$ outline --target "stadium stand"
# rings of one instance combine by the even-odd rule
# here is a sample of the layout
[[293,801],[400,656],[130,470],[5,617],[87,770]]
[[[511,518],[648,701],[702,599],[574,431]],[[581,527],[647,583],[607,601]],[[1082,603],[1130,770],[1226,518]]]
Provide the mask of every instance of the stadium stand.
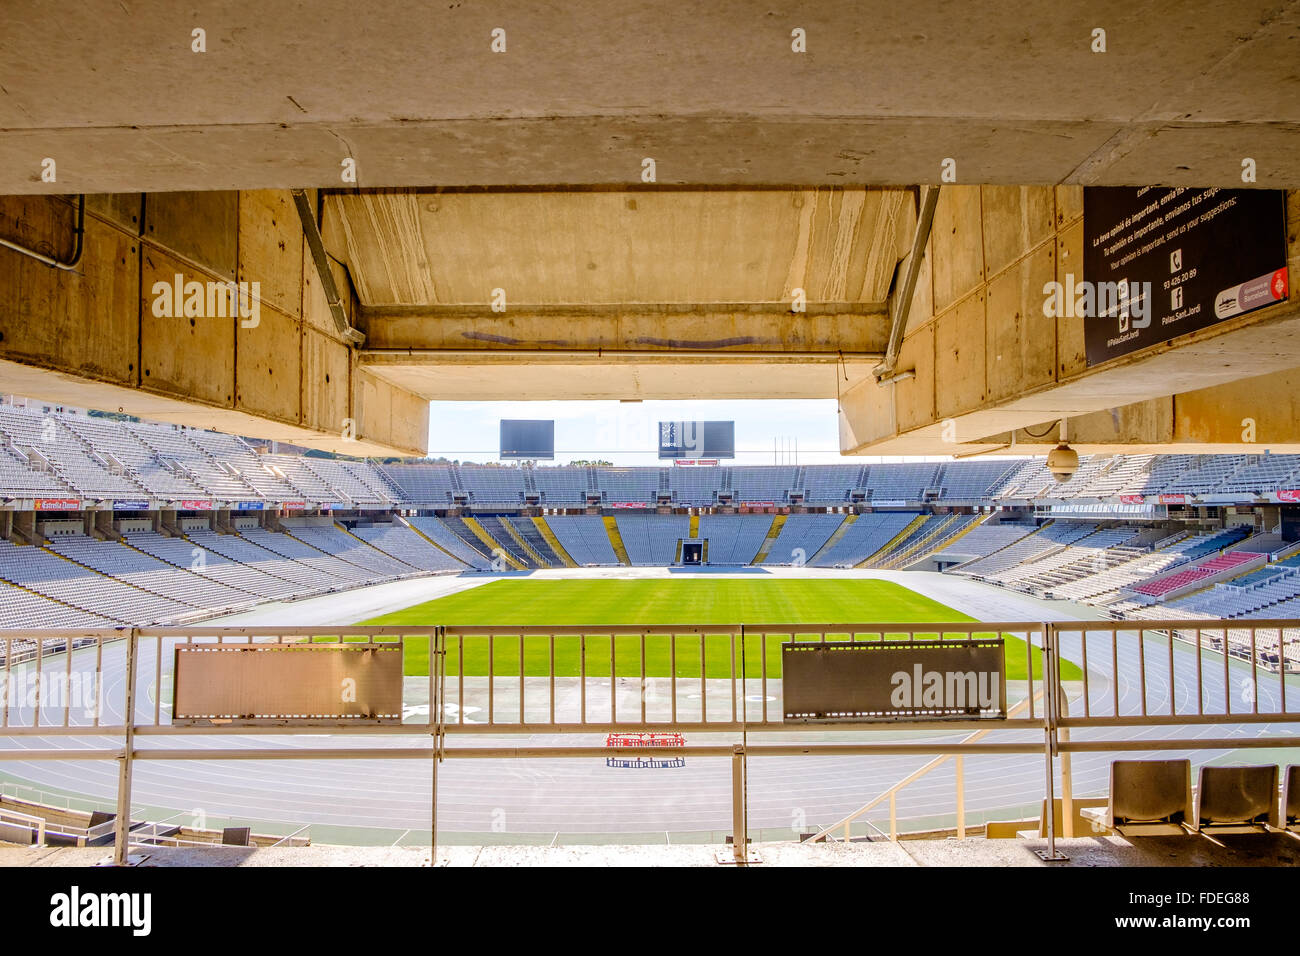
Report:
[[813,564],[824,567],[850,567],[858,565],[875,554],[919,516],[918,512],[873,512],[858,516],[857,520],[845,530],[844,535],[816,554]]
[[207,578],[249,595],[264,599],[289,597],[299,592],[289,583],[250,566],[232,560],[180,537],[167,537],[151,531],[143,532],[131,532],[126,536],[129,545],[175,567],[185,568],[202,578]]
[[542,560],[544,567],[563,567],[564,563],[547,542],[530,518],[512,518],[504,519],[524,541]]
[[[824,465],[805,468],[804,492],[806,505],[842,505],[852,500],[853,491],[862,491],[865,495],[865,480],[866,466],[852,465]],[[747,500],[739,497],[736,500]]]
[[[1036,526],[1032,524],[1009,522],[984,522],[963,536],[959,546],[953,549],[961,554],[970,556],[968,560],[987,555],[1006,547],[1037,530]],[[938,547],[936,551],[945,549]]]
[[450,466],[435,464],[414,465],[390,464],[379,468],[399,489],[402,500],[413,505],[423,505],[446,508],[452,504],[456,489]]
[[1196,581],[1231,569],[1250,560],[1251,556],[1243,552],[1233,552],[1204,560],[1187,569],[1178,571],[1171,575],[1137,585],[1133,589],[1136,593],[1158,597],[1162,596]]
[[412,566],[373,547],[368,547],[364,540],[331,523],[318,523],[308,519],[287,519],[286,531],[297,539],[326,554],[389,579],[394,579],[409,576],[416,571]]
[[[1086,457],[1070,481],[1056,482],[1038,459],[863,464],[689,467],[489,466],[457,463],[375,462],[282,453],[260,443],[214,432],[0,403],[0,493],[10,509],[36,515],[0,544],[0,622],[69,626],[181,623],[252,605],[420,575],[492,569],[496,550],[511,556],[510,567],[618,566],[621,546],[634,566],[665,566],[676,562],[696,508],[707,563],[717,566],[808,563],[821,567],[938,568],[1035,595],[1088,602],[1116,617],[1257,618],[1300,611],[1300,561],[1277,525],[1264,528],[1263,503],[1286,504],[1300,494],[1300,455],[1122,455]],[[1173,522],[1172,506],[1197,504],[1202,521]],[[1221,526],[1246,514],[1253,509],[1250,525]],[[753,505],[780,512],[748,515]]]
[[922,547],[924,542],[935,538],[945,528],[949,525],[955,516],[951,515],[925,515],[921,522],[909,527],[906,534],[891,543],[863,564],[864,567],[875,568],[893,567],[896,562],[906,556],[912,554]]
[[[262,587],[268,590],[268,596],[279,598],[295,597],[335,590],[339,585],[339,580],[297,563],[293,560],[254,543],[247,538],[236,534],[221,534],[208,530],[191,530],[185,535],[192,544],[206,551],[259,572],[269,579],[262,582]],[[275,581],[283,582],[278,586]]]
[[259,528],[241,530],[241,536],[269,551],[302,564],[339,584],[364,584],[377,583],[385,578],[380,574],[326,553],[289,534],[272,532]]
[[700,519],[699,536],[708,541],[708,563],[712,565],[747,565],[753,562],[772,524],[772,515],[740,515],[736,516],[704,515]]
[[456,559],[405,524],[387,523],[359,524],[351,529],[352,533],[366,543],[390,556],[415,567],[427,571],[463,571],[469,566]]
[[534,569],[542,566],[540,562],[527,552],[523,546],[511,535],[504,525],[505,519],[497,516],[488,515],[476,516],[477,522],[491,537],[497,546],[527,568]]
[[475,569],[485,570],[491,567],[491,556],[483,551],[484,544],[465,528],[459,518],[449,518],[445,520],[435,517],[414,517],[408,518],[410,525],[426,536],[438,546]]
[[934,487],[940,466],[932,463],[900,464],[885,466],[870,466],[866,476],[866,488],[872,501],[892,500],[919,501],[923,499],[925,490]]
[[584,504],[587,486],[587,476],[584,469],[557,467],[545,467],[532,470],[532,480],[540,496],[540,504],[552,507],[570,507]]
[[611,544],[602,519],[597,516],[555,516],[547,519],[547,523],[563,547],[579,566],[618,566],[620,563]]
[[677,559],[677,543],[689,535],[689,517],[682,515],[618,514],[616,518],[617,526],[631,563],[635,566],[671,566]]
[[1037,533],[1020,538],[1008,546],[985,557],[958,566],[953,572],[984,580],[991,580],[999,584],[1014,579],[1017,567],[1024,566],[1090,533],[1094,528],[1094,524],[1063,521],[1044,525]]
[[844,519],[841,514],[811,515],[791,515],[785,523],[763,563],[773,565],[805,565],[822,548]]

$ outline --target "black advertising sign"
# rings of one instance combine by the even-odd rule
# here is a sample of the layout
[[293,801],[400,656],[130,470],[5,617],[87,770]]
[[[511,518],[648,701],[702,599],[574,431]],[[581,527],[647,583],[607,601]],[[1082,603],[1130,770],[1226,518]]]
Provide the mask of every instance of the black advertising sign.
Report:
[[1084,190],[1084,242],[1083,283],[1071,276],[1048,297],[1050,314],[1083,317],[1088,367],[1288,299],[1285,195],[1282,191],[1171,187],[1089,187]]
[[1007,717],[1003,642],[1002,638],[954,640],[783,643],[782,648],[783,714],[787,721],[898,721],[944,719],[1002,719]]

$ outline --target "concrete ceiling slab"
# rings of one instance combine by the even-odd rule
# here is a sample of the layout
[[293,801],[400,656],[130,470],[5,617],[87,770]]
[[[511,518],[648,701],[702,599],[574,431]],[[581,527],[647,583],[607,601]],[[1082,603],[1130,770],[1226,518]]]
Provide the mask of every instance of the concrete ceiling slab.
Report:
[[814,306],[830,303],[842,311],[879,307],[887,300],[897,262],[903,257],[915,226],[915,199],[911,191],[830,188],[797,190],[550,191],[454,192],[382,191],[331,196],[331,211],[341,217],[351,275],[363,307],[438,306],[497,311],[562,306],[643,308],[670,305],[697,307],[759,303],[789,309],[796,289]]
[[[1300,74],[1295,73],[1298,0],[1170,0],[1138,5],[1122,0],[1043,4],[1020,16],[992,4],[826,2],[809,9],[745,2],[705,5],[668,19],[658,7],[622,0],[540,6],[508,3],[424,7],[388,0],[362,5],[343,0],[281,7],[253,0],[216,0],[196,10],[156,0],[93,0],[60,10],[57,19],[38,0],[10,0],[0,51],[0,193],[339,186],[341,158],[357,159],[360,185],[574,185],[638,182],[642,157],[656,157],[660,183],[720,184],[913,183],[938,181],[940,160],[956,158],[958,181],[1020,184],[1073,182],[1081,169],[1097,184],[1182,183],[1181,173],[1196,173],[1201,184],[1239,185],[1237,159],[1255,134],[1294,145],[1300,124]],[[1128,164],[1109,168],[1113,141],[1155,134],[1180,123],[1205,134],[1191,157],[1128,151]],[[1278,161],[1260,166],[1259,185],[1294,186],[1300,179],[1300,150],[1277,148]],[[42,157],[58,159],[59,179],[47,184],[39,175]],[[490,52],[494,28],[506,29],[506,53]],[[807,53],[791,51],[791,31],[806,31]],[[191,52],[191,32],[206,30],[206,53]],[[1093,52],[1093,30],[1106,30],[1106,53]]]

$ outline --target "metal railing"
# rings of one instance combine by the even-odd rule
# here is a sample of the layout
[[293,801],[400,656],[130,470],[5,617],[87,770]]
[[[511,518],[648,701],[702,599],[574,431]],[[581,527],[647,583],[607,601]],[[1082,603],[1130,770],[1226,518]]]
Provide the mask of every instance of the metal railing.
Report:
[[[110,760],[118,762],[116,855],[125,860],[133,765],[140,760],[409,759],[430,761],[431,834],[437,844],[438,765],[445,759],[605,758],[656,754],[654,746],[597,746],[550,741],[485,739],[592,733],[702,733],[716,740],[674,747],[674,756],[728,757],[732,767],[732,834],[736,861],[747,861],[748,760],[810,756],[914,755],[941,758],[882,791],[859,810],[818,831],[850,833],[850,823],[950,757],[999,754],[1043,755],[1044,785],[1041,796],[1055,796],[1059,760],[1062,797],[1069,805],[1071,753],[1300,747],[1300,684],[1280,662],[1300,660],[1300,621],[1178,621],[1128,623],[1115,621],[704,625],[588,627],[203,627],[0,632],[0,737],[21,738],[23,746],[0,749],[0,760]],[[206,642],[233,644],[321,642],[396,643],[412,663],[427,654],[428,714],[399,724],[372,725],[341,722],[327,731],[347,746],[293,746],[294,733],[322,733],[320,726],[173,726],[167,704],[175,647]],[[1017,674],[1007,685],[1016,698],[1006,718],[810,723],[782,719],[780,657],[785,642],[964,639],[1000,635],[1008,637],[1005,664]],[[263,746],[224,747],[208,738],[234,735],[275,736]],[[1217,730],[1246,724],[1289,726],[1246,737]],[[961,771],[955,796],[959,834],[966,824]],[[936,730],[972,732],[956,741],[924,735]],[[1055,833],[1050,813],[1046,822],[1050,857],[1055,855]],[[899,728],[918,732],[918,739],[896,739]],[[408,738],[409,747],[376,736]],[[1157,739],[1138,731],[1164,727]],[[1065,836],[1072,834],[1072,817],[1065,813]],[[92,743],[63,746],[72,736]]]

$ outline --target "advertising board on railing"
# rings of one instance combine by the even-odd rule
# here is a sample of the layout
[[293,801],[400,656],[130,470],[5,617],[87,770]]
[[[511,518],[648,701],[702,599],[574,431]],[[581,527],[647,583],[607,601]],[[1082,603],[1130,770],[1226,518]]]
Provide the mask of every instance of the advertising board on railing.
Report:
[[1001,637],[983,640],[787,643],[782,645],[784,716],[787,721],[898,721],[948,719],[1006,719],[1004,649]]
[[174,652],[173,725],[257,725],[314,726],[340,723],[400,723],[402,708],[402,647],[397,643],[378,645],[345,644],[339,645],[178,645]]

